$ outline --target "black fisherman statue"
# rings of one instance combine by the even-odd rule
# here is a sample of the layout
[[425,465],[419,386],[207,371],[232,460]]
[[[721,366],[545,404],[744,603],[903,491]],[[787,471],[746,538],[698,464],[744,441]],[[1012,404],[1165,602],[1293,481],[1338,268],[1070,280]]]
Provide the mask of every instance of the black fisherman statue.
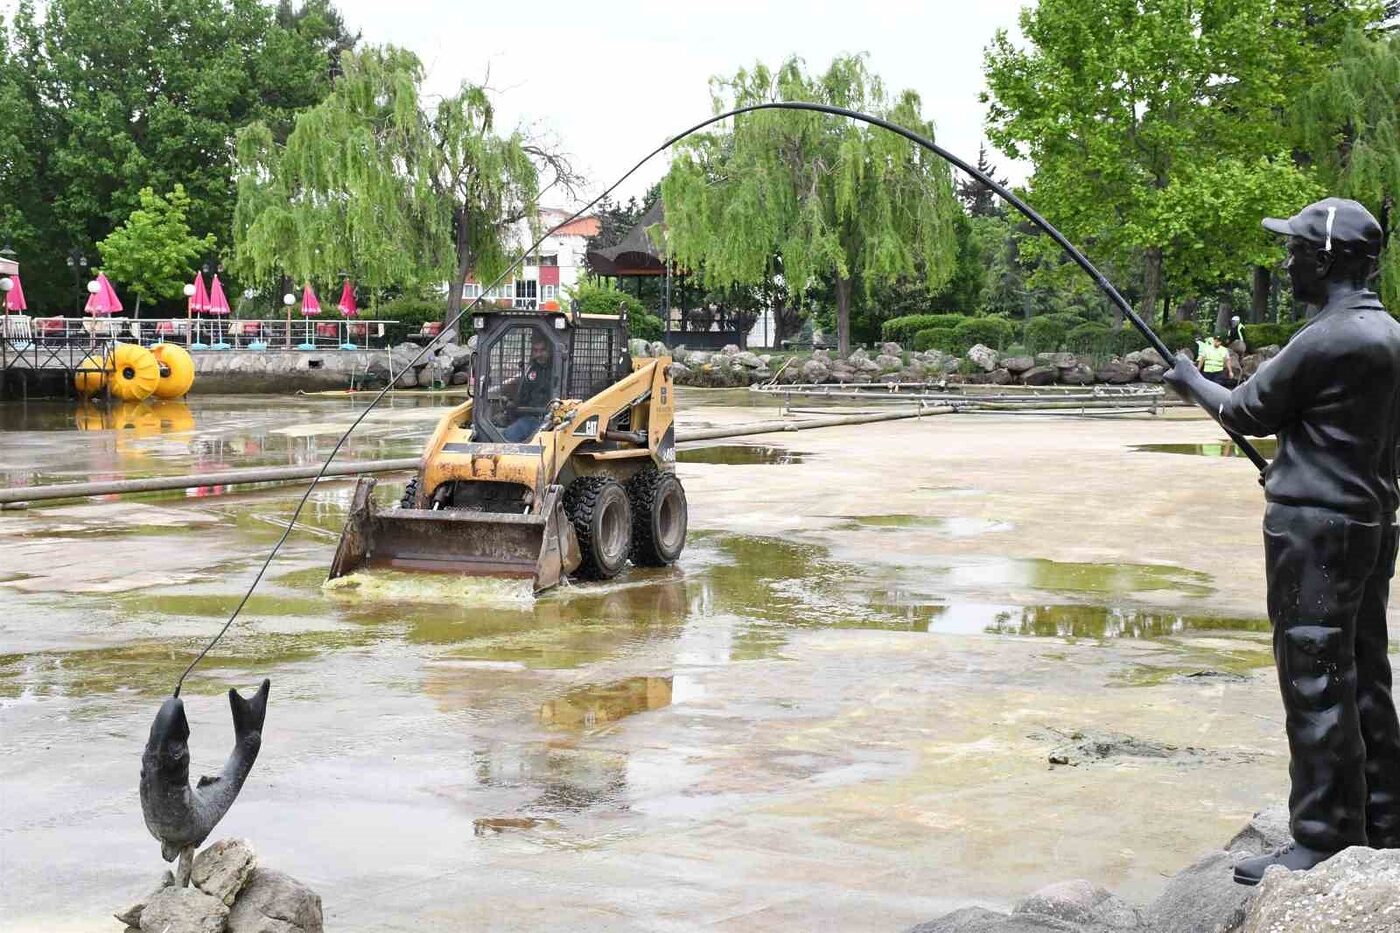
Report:
[[1400,737],[1387,652],[1387,601],[1396,559],[1397,431],[1400,426],[1400,327],[1369,288],[1382,246],[1382,229],[1372,215],[1356,201],[1329,198],[1310,205],[1288,220],[1265,219],[1266,229],[1288,237],[1286,265],[1296,299],[1320,309],[1283,349],[1233,392],[1207,380],[1184,355],[1178,358],[1167,381],[1217,415],[1223,427],[1248,436],[1278,436],[1278,455],[1266,471],[1264,534],[1268,608],[1290,752],[1292,843],[1278,851],[1240,862],[1233,871],[1237,883],[1255,885],[1271,865],[1306,871],[1349,846],[1400,848]]

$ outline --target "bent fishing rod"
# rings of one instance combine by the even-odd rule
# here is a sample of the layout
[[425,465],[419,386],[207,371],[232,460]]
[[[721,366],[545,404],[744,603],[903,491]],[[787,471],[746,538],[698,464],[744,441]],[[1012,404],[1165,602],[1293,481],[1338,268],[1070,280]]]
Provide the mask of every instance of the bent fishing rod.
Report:
[[[720,121],[763,110],[807,111],[851,119],[890,131],[927,150],[985,185],[1055,241],[1126,317],[1170,367],[1176,356],[1100,271],[1067,238],[1018,196],[983,172],[917,132],[881,117],[834,105],[799,101],[774,101],[747,105],[714,114],[664,141],[637,162],[597,196],[539,237],[482,290],[477,298],[453,315],[435,338],[425,344],[404,366],[405,370],[417,364],[485,299],[485,295],[515,272],[526,257],[534,254],[547,238],[587,212],[615,190],[655,156],[688,137]],[[188,665],[177,680],[172,696],[178,697],[184,680],[225,634],[246,605],[274,559],[291,534],[306,503],[351,434],[392,389],[392,381],[380,390],[342,433],[296,505],[282,533],[255,574],[253,580],[221,629]],[[1226,433],[1262,473],[1269,463],[1245,438],[1225,427]]]

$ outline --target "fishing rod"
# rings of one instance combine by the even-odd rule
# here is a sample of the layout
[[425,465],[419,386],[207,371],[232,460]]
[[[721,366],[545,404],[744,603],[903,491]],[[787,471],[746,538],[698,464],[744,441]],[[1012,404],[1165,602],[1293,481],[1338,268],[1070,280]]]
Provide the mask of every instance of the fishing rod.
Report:
[[[651,159],[682,140],[718,122],[762,110],[782,110],[816,112],[851,119],[888,130],[929,151],[984,184],[1054,240],[1077,265],[1087,273],[1170,367],[1175,355],[1091,261],[1059,231],[1019,197],[985,173],[919,133],[881,117],[838,106],[802,101],[775,101],[747,105],[714,114],[669,138],[654,148],[593,199],[541,235],[467,305],[448,320],[439,335],[428,342],[405,365],[405,370],[415,365],[465,317],[481,304],[487,293],[515,272],[526,257],[534,254],[549,236],[580,217],[619,187]],[[380,390],[342,433],[296,505],[282,533],[222,628],[187,666],[177,681],[172,695],[178,697],[184,680],[224,635],[246,605],[278,552],[288,539],[307,501],[354,430],[386,395],[394,383],[390,383]],[[1245,438],[1225,427],[1225,431],[1262,473],[1269,463]]]

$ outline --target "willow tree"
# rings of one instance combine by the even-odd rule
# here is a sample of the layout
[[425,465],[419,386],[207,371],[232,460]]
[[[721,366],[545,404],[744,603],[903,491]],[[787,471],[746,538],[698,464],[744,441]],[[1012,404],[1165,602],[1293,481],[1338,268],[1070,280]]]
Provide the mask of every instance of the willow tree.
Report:
[[[749,113],[725,122],[720,130],[692,137],[679,145],[662,186],[668,254],[712,288],[764,285],[779,269],[784,286],[797,296],[829,277],[834,284],[839,351],[849,353],[852,291],[918,276],[931,296],[950,279],[956,264],[954,217],[958,209],[948,166],[932,154],[887,131],[820,113],[772,110]],[[922,117],[919,96],[906,90],[892,102],[862,56],[837,58],[819,77],[805,74],[802,60],[790,57],[775,73],[762,65],[711,81],[715,111],[767,101],[811,101],[876,113],[931,137],[934,125]]]
[[1331,193],[1364,202],[1380,220],[1389,244],[1382,261],[1382,295],[1391,308],[1400,307],[1400,250],[1392,242],[1397,220],[1397,200],[1400,196],[1400,33],[1372,37],[1357,29],[1342,44],[1340,60],[1297,103],[1295,116],[1306,151],[1310,154]]
[[409,51],[385,46],[342,55],[340,75],[324,102],[299,115],[285,146],[278,146],[267,127],[257,123],[240,134],[238,145],[238,197],[234,231],[237,262],[245,272],[264,282],[284,273],[296,279],[331,279],[345,271],[369,287],[412,287],[449,282],[446,312],[458,310],[463,283],[470,274],[488,280],[505,269],[518,225],[537,216],[541,167],[550,173],[550,184],[571,187],[576,180],[562,156],[516,132],[501,137],[496,133],[493,109],[485,89],[468,83],[428,111],[422,104],[422,63]]

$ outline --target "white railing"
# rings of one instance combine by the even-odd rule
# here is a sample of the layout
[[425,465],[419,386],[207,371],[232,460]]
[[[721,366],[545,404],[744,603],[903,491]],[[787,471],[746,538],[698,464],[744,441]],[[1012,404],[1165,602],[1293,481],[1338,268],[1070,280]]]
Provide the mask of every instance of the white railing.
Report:
[[71,343],[109,339],[141,343],[170,342],[187,346],[192,349],[303,350],[378,348],[386,345],[393,320],[330,319],[256,320],[206,318],[136,319],[121,317],[85,318],[43,317],[9,314],[0,319],[0,335],[12,341]]

